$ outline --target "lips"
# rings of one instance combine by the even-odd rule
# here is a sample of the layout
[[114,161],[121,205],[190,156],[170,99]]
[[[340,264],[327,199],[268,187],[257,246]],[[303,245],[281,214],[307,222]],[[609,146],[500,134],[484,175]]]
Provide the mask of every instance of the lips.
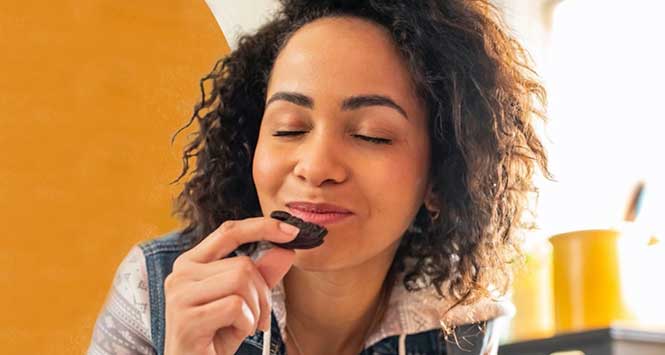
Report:
[[290,208],[315,213],[350,213],[352,212],[342,207],[331,204],[325,203],[315,203],[300,201],[290,202],[285,205]]
[[347,218],[354,214],[351,211],[342,207],[326,203],[315,203],[300,201],[290,202],[286,204],[290,211],[290,213],[305,221],[318,224],[325,225],[335,223]]

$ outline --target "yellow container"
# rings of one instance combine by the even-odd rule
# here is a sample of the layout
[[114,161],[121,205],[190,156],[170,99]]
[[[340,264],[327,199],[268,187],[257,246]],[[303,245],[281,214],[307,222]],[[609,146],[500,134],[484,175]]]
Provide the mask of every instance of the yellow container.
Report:
[[553,246],[553,257],[555,329],[557,333],[603,327],[608,326],[618,320],[630,320],[634,318],[627,309],[622,294],[622,284],[619,257],[619,242],[622,234],[619,230],[585,230],[566,233],[553,236],[550,240]]
[[552,248],[548,240],[543,240],[525,247],[526,257],[525,264],[520,268],[516,270],[511,295],[517,311],[511,322],[510,335],[507,340],[511,342],[550,337],[554,335],[553,312],[552,271]]

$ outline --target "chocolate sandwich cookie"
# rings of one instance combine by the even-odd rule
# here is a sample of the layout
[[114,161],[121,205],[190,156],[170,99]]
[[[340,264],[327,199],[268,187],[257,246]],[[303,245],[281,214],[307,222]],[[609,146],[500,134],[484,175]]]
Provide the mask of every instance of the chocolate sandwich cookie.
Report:
[[272,243],[276,246],[287,249],[310,249],[319,246],[324,243],[324,238],[328,231],[325,227],[313,223],[307,222],[285,211],[277,210],[271,213],[270,217],[294,226],[300,229],[300,231],[294,240],[286,243]]

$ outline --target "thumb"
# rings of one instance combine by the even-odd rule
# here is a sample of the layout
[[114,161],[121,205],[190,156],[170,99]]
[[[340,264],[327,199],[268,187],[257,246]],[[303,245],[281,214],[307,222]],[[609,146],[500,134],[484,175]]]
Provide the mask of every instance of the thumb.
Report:
[[255,263],[260,273],[263,277],[268,287],[272,289],[285,275],[291,267],[295,259],[295,251],[277,247],[272,248],[272,249],[265,251]]

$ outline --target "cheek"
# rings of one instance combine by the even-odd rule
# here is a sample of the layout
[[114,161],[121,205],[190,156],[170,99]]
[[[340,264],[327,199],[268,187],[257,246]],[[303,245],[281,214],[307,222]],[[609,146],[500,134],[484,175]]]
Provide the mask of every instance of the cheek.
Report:
[[424,195],[427,171],[425,159],[416,159],[411,153],[398,156],[394,156],[384,161],[376,162],[366,169],[364,175],[364,183],[368,191],[372,191],[374,210],[380,214],[387,214],[392,216],[393,218],[413,208],[418,208]]
[[402,153],[394,156],[384,163],[383,174],[376,174],[383,177],[384,184],[392,185],[393,189],[401,193],[394,194],[399,198],[400,196],[405,197],[412,195],[417,195],[424,187],[428,173],[429,157],[429,152],[426,146],[419,144],[415,146],[411,146]]
[[279,159],[275,159],[275,154],[271,154],[270,149],[264,145],[262,145],[259,140],[255,153],[252,168],[253,179],[258,193],[261,194],[273,190],[280,180],[282,175],[281,172],[282,168]]

